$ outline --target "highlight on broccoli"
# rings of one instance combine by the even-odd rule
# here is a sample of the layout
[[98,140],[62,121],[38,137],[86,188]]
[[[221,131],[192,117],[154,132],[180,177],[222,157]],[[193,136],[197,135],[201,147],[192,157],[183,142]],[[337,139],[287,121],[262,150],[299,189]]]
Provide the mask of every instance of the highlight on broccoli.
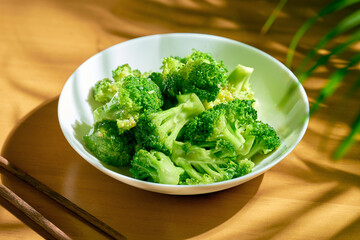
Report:
[[221,87],[225,85],[228,71],[224,64],[215,60],[209,53],[204,53],[199,51],[193,50],[193,52],[184,58],[176,57],[168,57],[164,58],[161,68],[162,70],[162,79],[158,83],[166,100],[173,101],[176,96],[183,94],[194,93],[199,97],[201,101],[214,101],[220,91]]
[[122,82],[125,78],[129,76],[140,77],[142,76],[141,72],[138,69],[132,70],[129,64],[124,64],[120,66],[119,66],[114,70],[112,72],[112,76],[115,82]]
[[135,154],[131,161],[131,165],[130,172],[135,178],[148,181],[165,184],[171,184],[175,185],[179,184],[180,176],[185,171],[180,167],[176,167],[170,158],[166,155],[164,153],[153,150],[149,151],[143,149],[139,149]]
[[84,138],[85,147],[103,163],[119,167],[126,165],[134,178],[163,184],[180,184],[184,185],[207,184],[236,178],[252,172],[255,165],[253,158],[257,155],[267,154],[278,148],[281,142],[274,128],[258,119],[257,111],[254,107],[255,101],[249,80],[253,69],[239,64],[230,74],[222,61],[215,60],[209,53],[193,50],[191,54],[184,57],[172,56],[164,58],[159,72],[150,71],[145,73],[132,69],[127,63],[118,67],[112,72],[112,79],[105,78],[97,82],[93,89],[94,99],[102,105],[94,110],[94,126]]
[[118,84],[108,78],[106,78],[97,82],[94,87],[93,92],[94,99],[98,102],[103,104],[109,102],[116,93],[118,89]]
[[124,79],[129,76],[142,77],[146,77],[146,73],[142,74],[139,70],[132,70],[130,66],[127,64],[123,64],[125,65],[118,66],[112,73],[113,80],[106,78],[101,80],[96,83],[93,89],[93,94],[94,98],[97,102],[105,104],[105,103],[109,102],[116,93],[121,86],[123,82]]
[[207,110],[221,103],[225,103],[231,101],[235,99],[248,100],[254,100],[254,94],[250,86],[250,81],[249,81],[254,69],[249,67],[244,66],[239,63],[234,70],[230,73],[226,80],[226,82],[219,92],[215,100],[211,101],[204,101],[204,105]]
[[163,99],[158,86],[148,78],[131,76],[127,76],[123,80],[122,86],[118,87],[117,91],[110,101],[94,110],[94,118],[95,122],[106,120],[112,120],[117,121],[118,127],[120,132],[128,130],[135,126],[138,119],[141,113],[146,110],[154,111],[160,109],[163,103]]
[[193,93],[197,94],[202,101],[211,101],[215,100],[222,86],[224,86],[226,82],[227,74],[227,69],[222,62],[218,62],[213,59],[210,54],[200,52],[195,50],[191,55],[185,57],[186,65],[182,70],[182,74],[185,80],[184,83],[184,93]]
[[112,121],[105,120],[100,122],[95,123],[89,134],[84,136],[83,138],[86,148],[96,157],[102,162],[114,166],[123,166],[128,165],[135,151],[135,143],[133,134],[130,132],[124,132],[123,134],[119,134],[116,122]]
[[150,111],[144,112],[139,119],[135,129],[135,136],[139,146],[148,150],[154,150],[161,151],[167,154],[171,153],[173,143],[176,139],[183,126],[199,114],[204,111],[204,107],[196,94],[192,93],[192,94],[181,95],[177,96],[178,101],[178,105],[167,110],[154,112]]
[[278,137],[274,128],[267,124],[258,120],[248,125],[247,125],[243,133],[243,137],[244,137],[251,147],[247,151],[242,153],[239,157],[245,159],[251,159],[255,155],[259,153],[264,155],[269,153],[280,146],[281,142],[279,137]]

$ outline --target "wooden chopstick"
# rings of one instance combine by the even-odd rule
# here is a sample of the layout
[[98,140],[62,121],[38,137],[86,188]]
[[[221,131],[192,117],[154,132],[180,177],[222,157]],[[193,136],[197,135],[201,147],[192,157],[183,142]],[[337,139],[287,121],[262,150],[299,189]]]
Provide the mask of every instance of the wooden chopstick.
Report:
[[88,223],[95,227],[110,238],[113,239],[126,239],[124,236],[97,218],[75,204],[63,196],[48,187],[44,184],[18,168],[10,164],[8,160],[1,156],[0,157],[0,168],[15,176],[29,184],[55,201],[71,211],[75,214],[80,217]]
[[27,216],[33,221],[41,227],[48,233],[53,237],[58,240],[70,240],[72,239],[68,236],[55,225],[47,219],[41,214],[26,202],[13,192],[5,186],[1,184],[0,185],[0,196],[6,200],[18,209]]

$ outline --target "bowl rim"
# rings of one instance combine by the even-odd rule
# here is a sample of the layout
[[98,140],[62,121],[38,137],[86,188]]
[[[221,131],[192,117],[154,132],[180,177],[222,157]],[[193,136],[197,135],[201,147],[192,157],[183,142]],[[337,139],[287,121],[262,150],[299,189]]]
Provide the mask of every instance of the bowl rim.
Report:
[[[111,46],[89,57],[73,71],[66,81],[63,87],[59,97],[57,113],[58,113],[58,119],[62,132],[70,146],[86,161],[99,170],[117,180],[132,186],[146,190],[155,192],[180,195],[187,195],[207,193],[223,190],[237,185],[236,183],[240,182],[239,184],[250,180],[258,176],[267,171],[277,164],[290,154],[303,138],[308,127],[309,119],[309,104],[307,95],[305,89],[291,70],[278,60],[262,50],[242,42],[225,37],[201,33],[166,33],[162,34],[156,34],[139,37],[124,41]],[[73,136],[66,131],[65,123],[63,121],[61,117],[61,105],[64,100],[63,92],[67,85],[69,85],[72,80],[75,73],[90,60],[114,48],[124,45],[133,43],[137,41],[142,41],[149,39],[157,38],[159,37],[196,37],[219,40],[237,44],[252,50],[276,63],[281,69],[289,74],[291,81],[298,85],[298,87],[301,97],[305,104],[306,117],[302,125],[301,130],[294,143],[268,164],[262,168],[242,176],[232,179],[208,184],[194,185],[178,185],[164,184],[144,181],[114,171],[104,166],[98,159],[93,156],[94,160],[98,161],[100,165],[94,163],[86,154],[79,150],[77,145],[73,141]],[[200,193],[179,192],[173,192],[180,189],[190,189],[194,192],[200,189]],[[209,188],[216,188],[212,191],[205,191]],[[166,190],[168,188],[172,189],[172,193]],[[150,189],[146,188],[150,185]],[[218,187],[225,186],[222,188]]]

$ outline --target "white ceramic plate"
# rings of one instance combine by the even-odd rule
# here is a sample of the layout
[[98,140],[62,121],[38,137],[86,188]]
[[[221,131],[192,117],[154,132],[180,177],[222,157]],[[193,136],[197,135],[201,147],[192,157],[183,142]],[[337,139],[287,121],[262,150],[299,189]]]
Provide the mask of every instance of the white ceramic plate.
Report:
[[[177,33],[173,34],[154,35],[135,39],[115,45],[93,56],[83,63],[70,77],[64,86],[59,99],[58,110],[59,123],[64,134],[70,145],[88,162],[106,174],[122,182],[138,188],[161,193],[181,195],[202,194],[227,189],[239,185],[260,175],[278,163],[292,151],[302,138],[307,128],[309,111],[308,100],[304,90],[293,73],[281,63],[269,55],[251,46],[222,37],[200,34]],[[97,81],[106,77],[111,77],[111,73],[117,66],[127,63],[134,69],[138,69],[142,71],[159,71],[162,58],[170,56],[184,56],[190,54],[193,49],[211,53],[214,58],[223,61],[231,72],[238,63],[255,69],[250,80],[258,106],[259,118],[273,126],[278,133],[282,141],[281,147],[265,158],[257,161],[252,173],[235,179],[207,185],[189,186],[168,185],[146,182],[132,178],[126,171],[105,166],[96,158],[87,151],[83,145],[82,136],[88,133],[89,128],[93,123],[93,118],[91,105],[93,102],[90,91]]]

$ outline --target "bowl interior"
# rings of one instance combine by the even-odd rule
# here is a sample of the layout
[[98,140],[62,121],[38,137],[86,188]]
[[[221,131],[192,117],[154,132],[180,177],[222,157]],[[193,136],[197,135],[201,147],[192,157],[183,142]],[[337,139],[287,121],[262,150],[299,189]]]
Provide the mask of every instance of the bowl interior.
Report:
[[[123,182],[139,188],[162,193],[173,194],[197,194],[217,191],[232,187],[247,181],[261,174],[276,164],[292,151],[302,138],[307,128],[309,107],[306,93],[294,75],[281,63],[269,55],[255,48],[236,41],[216,36],[200,34],[166,34],[149,36],[131,40],[111,47],[93,56],[86,61],[70,76],[61,93],[58,108],[59,122],[64,135],[72,147],[86,160],[95,167],[107,174]],[[278,133],[282,141],[282,146],[277,150],[265,158],[256,160],[256,165],[253,172],[240,178],[218,183],[200,186],[177,186],[158,184],[141,181],[131,178],[125,170],[105,166],[87,151],[83,145],[82,136],[87,134],[93,123],[92,111],[95,104],[90,91],[97,81],[106,77],[111,78],[111,73],[117,66],[127,63],[134,69],[138,69],[142,71],[159,71],[162,58],[170,56],[184,56],[190,53],[194,49],[211,53],[215,59],[222,60],[231,72],[238,63],[254,68],[250,81],[257,103],[259,118],[273,126]]]

